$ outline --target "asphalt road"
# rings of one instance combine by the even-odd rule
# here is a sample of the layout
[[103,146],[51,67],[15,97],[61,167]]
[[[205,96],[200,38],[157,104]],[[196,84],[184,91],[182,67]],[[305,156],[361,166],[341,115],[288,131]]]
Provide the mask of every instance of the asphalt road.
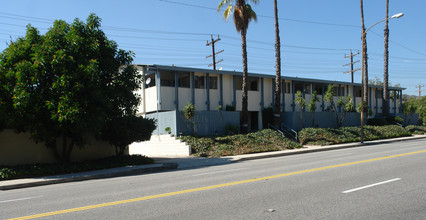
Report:
[[0,191],[0,219],[5,219],[28,216],[28,219],[38,217],[45,219],[426,219],[426,139],[416,140],[321,152],[248,161],[217,166],[142,175],[69,183],[6,191]]

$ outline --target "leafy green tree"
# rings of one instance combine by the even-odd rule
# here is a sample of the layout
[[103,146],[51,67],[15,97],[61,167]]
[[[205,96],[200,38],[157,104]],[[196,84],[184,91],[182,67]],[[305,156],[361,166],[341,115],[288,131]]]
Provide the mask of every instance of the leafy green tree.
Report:
[[58,161],[66,162],[70,160],[72,150],[76,147],[83,147],[90,136],[100,136],[107,125],[111,126],[119,118],[134,117],[139,99],[134,93],[140,86],[142,77],[131,64],[133,60],[133,53],[119,49],[114,41],[108,40],[105,34],[101,29],[101,19],[92,13],[85,22],[75,19],[73,23],[69,24],[61,20],[55,21],[52,27],[42,36],[35,27],[28,26],[26,36],[19,38],[0,54],[0,62],[1,98],[0,109],[4,109],[10,116],[10,124],[19,131],[28,131],[36,142],[44,142],[47,147],[52,149]]
[[407,120],[407,124],[410,124],[412,117],[414,113],[418,113],[419,115],[419,120],[418,124],[421,124],[426,125],[426,96],[424,96],[419,99],[414,97],[411,97],[407,100],[403,102],[403,111],[404,113],[409,115],[409,119]]
[[153,131],[156,127],[155,119],[145,119],[139,116],[129,115],[130,116],[125,116],[113,118],[107,122],[106,126],[102,131],[101,139],[106,140],[116,148],[116,155],[123,156],[127,147],[132,143],[138,141],[142,141],[149,140]]
[[[231,14],[233,14],[233,20],[235,25],[236,31],[241,34],[242,50],[243,75],[242,82],[242,125],[241,129],[243,133],[248,133],[248,93],[247,82],[248,74],[247,47],[246,36],[249,24],[253,20],[257,21],[257,15],[252,9],[251,5],[245,0],[223,0],[219,3],[217,11],[219,12],[222,7],[227,7],[226,8],[223,14],[224,19],[228,20]],[[255,4],[259,3],[259,0],[249,0]]]
[[183,113],[184,111],[184,115],[191,123],[192,135],[196,134],[195,133],[195,123],[193,122],[193,118],[195,114],[195,106],[190,102],[188,102],[186,106],[184,108]]
[[316,103],[320,101],[319,100],[317,96],[317,91],[314,91],[312,95],[312,97],[308,105],[308,108],[311,113],[312,111],[312,127],[315,127],[315,112],[317,108],[317,107]]
[[[334,96],[335,96],[334,92],[333,87],[332,85],[329,85],[324,95],[324,100],[330,103],[330,110],[334,112],[335,112],[336,122],[338,128],[340,128],[343,124],[345,118],[347,114],[347,112],[351,112],[354,111],[353,99],[349,94],[345,97],[339,97],[338,99],[337,106],[334,100]],[[341,108],[341,112],[339,116],[338,109],[339,108]]]
[[305,98],[304,100],[303,95],[301,91],[297,91],[296,96],[295,103],[299,105],[301,117],[302,124],[302,128],[304,128],[304,124],[303,113],[305,111],[306,103]]

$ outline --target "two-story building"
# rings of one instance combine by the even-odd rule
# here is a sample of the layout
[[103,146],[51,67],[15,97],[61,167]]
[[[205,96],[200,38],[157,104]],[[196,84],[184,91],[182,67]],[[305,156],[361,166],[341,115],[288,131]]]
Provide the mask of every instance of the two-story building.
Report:
[[[158,133],[164,133],[164,127],[171,127],[173,133],[187,133],[187,128],[178,125],[186,122],[179,114],[188,102],[194,104],[198,115],[199,134],[204,135],[223,132],[223,126],[214,123],[220,120],[224,123],[239,124],[239,119],[236,115],[242,108],[242,72],[203,69],[158,65],[138,65],[138,69],[142,72],[145,81],[140,92],[142,99],[139,109],[139,114],[158,119],[159,124]],[[333,120],[333,116],[328,112],[329,103],[322,99],[329,84],[334,86],[336,103],[339,96],[351,95],[356,107],[361,101],[361,84],[346,82],[282,76],[281,81],[282,89],[281,100],[282,122],[295,129],[300,129],[299,120],[300,108],[294,103],[296,91],[302,91],[307,104],[310,101],[313,91],[317,92],[319,99],[316,112],[325,112],[318,121],[318,126],[323,127],[331,126],[327,121]],[[274,106],[274,85],[275,75],[248,73],[248,105],[250,129],[255,130],[264,128],[262,110]],[[373,115],[381,114],[382,108],[383,86],[368,85],[368,105]],[[401,112],[403,87],[390,87],[391,100],[390,101],[390,114],[396,114]],[[359,113],[354,113],[353,120],[348,120],[348,125],[359,125]],[[222,112],[229,116],[225,117],[227,121],[223,121],[223,114],[219,114],[218,106],[222,106]],[[226,110],[235,110],[230,116]],[[327,115],[330,115],[329,120],[324,119]]]

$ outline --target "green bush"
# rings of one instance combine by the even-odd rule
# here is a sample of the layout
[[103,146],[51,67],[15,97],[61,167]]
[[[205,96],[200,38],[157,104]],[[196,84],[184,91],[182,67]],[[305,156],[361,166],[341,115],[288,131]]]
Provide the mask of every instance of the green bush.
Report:
[[299,148],[302,146],[284,137],[279,133],[269,129],[265,129],[259,131],[247,134],[241,134],[219,137],[203,137],[199,138],[190,136],[181,137],[181,140],[187,142],[191,147],[195,156],[216,157],[234,155],[281,150],[288,149]]
[[382,118],[368,118],[366,123],[367,125],[376,126],[383,126],[388,125],[388,123],[386,119]]
[[125,155],[121,156],[114,156],[92,161],[84,162],[61,163],[59,164],[34,164],[14,166],[0,166],[0,180],[4,180],[21,178],[45,176],[79,172],[94,170],[111,168],[124,166],[137,165],[150,164],[154,162],[153,159],[140,155]]
[[426,126],[419,126],[413,125],[409,125],[408,127],[407,125],[405,129],[409,132],[413,134],[426,134]]
[[228,124],[227,126],[226,124],[225,130],[225,134],[228,135],[234,135],[239,133],[239,126],[237,125]]
[[390,117],[382,118],[371,118],[367,119],[367,125],[378,126],[393,125],[397,124],[395,123],[402,124],[404,120],[404,119],[398,116],[388,116]]
[[[302,130],[298,133],[298,137],[301,144],[320,145],[327,145],[344,143],[355,142],[360,141],[360,135],[361,131],[360,127],[343,127],[339,129],[329,128],[306,128]],[[411,133],[402,127],[395,125],[388,125],[384,126],[364,126],[364,140],[373,140],[391,138],[406,136],[411,136]]]

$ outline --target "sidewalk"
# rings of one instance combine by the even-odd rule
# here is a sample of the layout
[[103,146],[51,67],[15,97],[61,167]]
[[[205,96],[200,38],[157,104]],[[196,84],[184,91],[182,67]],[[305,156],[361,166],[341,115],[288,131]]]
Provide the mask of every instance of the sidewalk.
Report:
[[367,141],[362,144],[360,143],[355,143],[341,144],[326,146],[304,146],[304,148],[298,149],[280,151],[249,154],[216,158],[191,157],[183,158],[154,158],[157,164],[121,167],[109,169],[61,175],[35,178],[18,179],[14,180],[0,181],[0,190],[7,190],[45,185],[78,181],[96,179],[107,178],[147,173],[177,169],[187,169],[201,167],[227,164],[240,161],[283,156],[314,152],[356,147],[378,144],[419,139],[426,138],[426,135],[416,135],[414,136],[381,140]]

